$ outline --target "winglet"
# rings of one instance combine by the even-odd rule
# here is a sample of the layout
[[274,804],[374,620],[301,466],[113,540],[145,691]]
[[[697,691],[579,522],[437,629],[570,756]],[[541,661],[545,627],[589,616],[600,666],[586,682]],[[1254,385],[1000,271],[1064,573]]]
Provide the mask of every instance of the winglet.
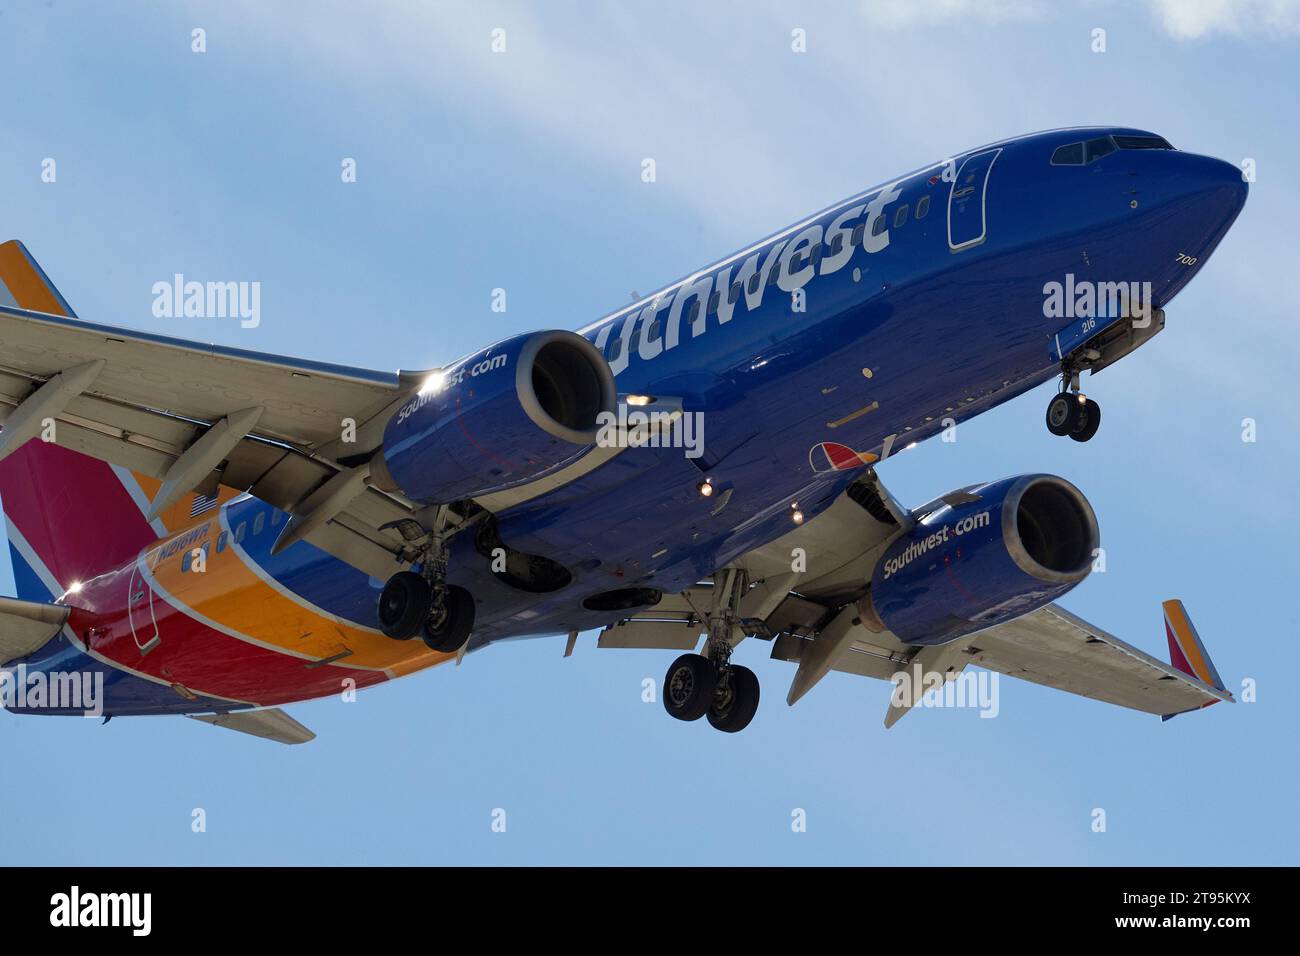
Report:
[[[1227,690],[1186,611],[1180,600],[1166,600],[1162,605],[1171,664],[1177,669],[1201,682],[1231,695]],[[1166,720],[1177,714],[1168,714],[1161,719]],[[1218,700],[1212,700],[1201,706],[1209,706]]]
[[38,312],[76,318],[74,312],[21,242],[11,240],[0,244],[0,305],[7,305]]

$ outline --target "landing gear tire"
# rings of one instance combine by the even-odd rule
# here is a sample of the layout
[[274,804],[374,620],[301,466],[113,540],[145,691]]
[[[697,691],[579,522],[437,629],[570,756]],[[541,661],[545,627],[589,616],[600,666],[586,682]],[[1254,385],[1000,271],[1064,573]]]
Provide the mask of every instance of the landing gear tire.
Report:
[[431,600],[431,590],[425,579],[415,572],[402,571],[393,575],[384,586],[378,602],[378,615],[382,631],[388,637],[399,640],[408,640],[416,635],[428,617]]
[[444,653],[452,653],[460,649],[469,637],[473,627],[476,611],[475,603],[470,593],[463,588],[452,585],[446,588],[441,613],[434,609],[424,623],[423,640],[430,649]]
[[748,726],[756,713],[760,696],[760,685],[757,677],[750,669],[737,665],[730,665],[726,689],[716,694],[707,713],[707,719],[715,729],[728,733],[736,733]]
[[1095,435],[1099,427],[1101,419],[1100,407],[1095,401],[1088,399],[1079,414],[1080,421],[1076,429],[1069,433],[1072,439],[1079,442],[1087,442]]
[[666,674],[663,686],[663,704],[669,715],[682,721],[695,721],[706,714],[714,700],[717,683],[717,672],[713,663],[706,657],[696,654],[684,654],[672,663]]
[[1049,403],[1046,414],[1047,429],[1054,435],[1063,436],[1073,433],[1082,423],[1085,405],[1079,401],[1079,395],[1067,392],[1061,392],[1054,396]]

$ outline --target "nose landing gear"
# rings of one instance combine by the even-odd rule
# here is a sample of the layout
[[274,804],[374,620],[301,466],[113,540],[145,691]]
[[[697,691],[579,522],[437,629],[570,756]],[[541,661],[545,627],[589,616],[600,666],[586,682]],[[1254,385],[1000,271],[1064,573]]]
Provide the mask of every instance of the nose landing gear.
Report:
[[705,654],[684,654],[668,668],[663,685],[663,701],[666,711],[676,719],[690,721],[706,716],[714,728],[727,733],[737,733],[749,725],[757,709],[761,692],[757,676],[747,668],[729,663],[733,647],[732,637],[739,624],[739,603],[747,588],[745,572],[735,569],[730,569],[714,577],[714,592]]
[[1079,372],[1075,370],[1064,372],[1063,390],[1050,400],[1046,413],[1047,429],[1054,435],[1071,437],[1074,441],[1087,442],[1097,433],[1101,419],[1101,412],[1098,403],[1088,398],[1079,391]]

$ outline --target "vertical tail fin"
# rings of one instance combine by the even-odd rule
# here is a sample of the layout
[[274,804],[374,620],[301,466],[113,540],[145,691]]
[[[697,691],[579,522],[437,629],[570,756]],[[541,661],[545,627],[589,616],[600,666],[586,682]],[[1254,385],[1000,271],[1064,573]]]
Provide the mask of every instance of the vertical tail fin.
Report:
[[0,462],[0,503],[3,507],[19,598],[46,602],[68,590],[71,586],[126,563],[158,537],[139,506],[143,497],[129,472],[121,473],[106,463],[35,438]]

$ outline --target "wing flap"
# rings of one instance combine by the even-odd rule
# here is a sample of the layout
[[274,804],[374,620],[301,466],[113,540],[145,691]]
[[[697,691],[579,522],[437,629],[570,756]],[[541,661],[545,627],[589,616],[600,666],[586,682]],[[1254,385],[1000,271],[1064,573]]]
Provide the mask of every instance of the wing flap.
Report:
[[698,645],[703,629],[697,622],[679,621],[649,621],[632,619],[606,627],[599,637],[597,644],[599,648],[692,650]]

